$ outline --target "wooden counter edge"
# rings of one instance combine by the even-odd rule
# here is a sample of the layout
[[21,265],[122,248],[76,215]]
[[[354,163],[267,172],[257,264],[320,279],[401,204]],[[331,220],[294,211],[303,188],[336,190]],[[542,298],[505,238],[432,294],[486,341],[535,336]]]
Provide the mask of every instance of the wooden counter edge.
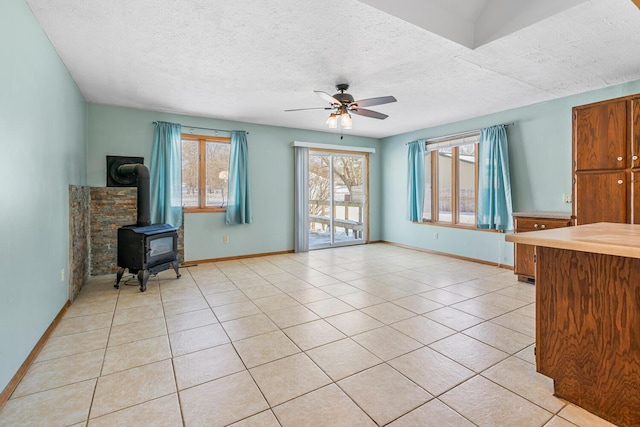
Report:
[[634,258],[640,258],[640,225],[604,223],[597,223],[564,228],[537,231],[512,234],[507,234],[504,239],[509,242],[594,253]]

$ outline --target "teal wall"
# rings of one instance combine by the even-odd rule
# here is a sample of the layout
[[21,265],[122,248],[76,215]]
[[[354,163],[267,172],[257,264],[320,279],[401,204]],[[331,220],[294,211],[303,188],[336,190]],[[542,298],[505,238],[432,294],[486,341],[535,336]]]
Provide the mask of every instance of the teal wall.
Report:
[[[150,161],[154,126],[152,122],[158,120],[179,123],[187,125],[232,130],[246,130],[249,150],[250,179],[254,223],[247,225],[225,226],[223,213],[193,213],[185,215],[185,260],[190,261],[293,250],[294,237],[294,158],[293,141],[300,141],[376,148],[376,153],[370,154],[370,240],[380,240],[381,220],[380,141],[376,139],[345,135],[343,140],[335,134],[252,124],[93,104],[89,104],[89,134],[88,138],[89,154],[87,167],[88,181],[90,186],[104,186],[106,182],[106,155],[144,156],[147,166]],[[224,235],[229,236],[229,243],[223,244]],[[207,132],[195,128],[194,133],[201,134]],[[189,132],[188,127],[183,127],[183,132]]]
[[2,207],[0,215],[0,269],[2,276],[0,284],[0,390],[4,389],[68,299],[69,235],[68,197],[70,184],[81,185],[86,184],[86,104],[75,84],[23,0],[3,0],[0,4],[0,113],[0,130],[2,149],[0,160],[0,180],[2,187]]
[[[407,142],[477,129],[497,124],[515,123],[508,128],[509,150],[513,205],[514,212],[533,211],[544,211],[571,212],[571,205],[563,203],[563,194],[571,194],[572,121],[571,116],[572,107],[640,92],[640,81],[619,85],[533,105],[386,138],[382,140],[382,193],[383,197],[382,222],[382,240],[506,265],[513,266],[513,245],[504,241],[504,234],[412,223],[406,220],[406,202]],[[434,239],[434,233],[438,233],[438,239]]]

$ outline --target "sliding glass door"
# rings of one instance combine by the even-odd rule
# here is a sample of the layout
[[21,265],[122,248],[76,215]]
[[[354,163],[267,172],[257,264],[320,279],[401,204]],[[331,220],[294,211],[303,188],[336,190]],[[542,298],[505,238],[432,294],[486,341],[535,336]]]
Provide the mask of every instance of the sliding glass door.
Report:
[[343,245],[366,243],[368,198],[367,189],[367,155],[343,152],[326,152],[310,150],[309,155],[309,222],[308,226],[309,238],[309,249],[315,249]]

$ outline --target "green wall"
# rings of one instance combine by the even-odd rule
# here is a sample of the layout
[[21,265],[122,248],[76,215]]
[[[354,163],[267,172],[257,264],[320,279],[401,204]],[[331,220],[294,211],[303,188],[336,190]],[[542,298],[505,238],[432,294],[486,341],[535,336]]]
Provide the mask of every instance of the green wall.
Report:
[[[370,240],[379,240],[381,225],[380,140],[346,135],[342,141],[337,134],[259,125],[101,105],[89,104],[88,113],[89,121],[89,154],[87,166],[88,181],[90,186],[104,186],[106,182],[106,155],[143,156],[148,166],[150,161],[154,127],[152,122],[158,120],[184,124],[183,132],[189,132],[187,125],[232,130],[246,130],[249,150],[250,179],[254,223],[247,225],[225,226],[223,213],[193,213],[185,215],[185,260],[190,261],[293,250],[294,237],[294,158],[293,141],[300,141],[376,148],[376,153],[370,154]],[[229,243],[223,244],[223,235],[229,236]],[[207,132],[195,128],[194,133],[201,134]]]
[[0,130],[2,149],[0,176],[2,184],[2,207],[0,215],[1,254],[0,309],[0,390],[4,389],[68,299],[69,235],[68,197],[70,184],[81,185],[86,184],[86,104],[77,87],[23,0],[3,0],[0,4],[0,56],[3,60],[0,69]]
[[[382,223],[382,240],[507,265],[513,265],[513,245],[504,241],[504,234],[412,223],[406,220],[406,182],[407,142],[477,129],[498,124],[515,123],[507,128],[509,143],[509,155],[514,212],[541,211],[571,212],[571,204],[563,203],[563,194],[571,194],[572,187],[571,180],[572,131],[571,108],[575,106],[640,92],[640,80],[629,83],[610,87],[542,103],[386,138],[382,140],[382,192],[383,196]],[[434,233],[438,233],[438,239],[434,239]]]

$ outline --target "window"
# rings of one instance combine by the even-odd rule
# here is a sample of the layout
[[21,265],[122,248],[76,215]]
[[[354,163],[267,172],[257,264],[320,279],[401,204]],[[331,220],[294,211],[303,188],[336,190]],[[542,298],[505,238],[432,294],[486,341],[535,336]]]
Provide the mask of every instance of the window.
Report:
[[431,143],[427,143],[425,159],[425,197],[423,221],[427,222],[476,228],[477,185],[478,177],[478,144],[479,134],[468,137]]
[[225,211],[227,205],[228,175],[230,148],[230,138],[182,134],[182,201],[185,212]]

